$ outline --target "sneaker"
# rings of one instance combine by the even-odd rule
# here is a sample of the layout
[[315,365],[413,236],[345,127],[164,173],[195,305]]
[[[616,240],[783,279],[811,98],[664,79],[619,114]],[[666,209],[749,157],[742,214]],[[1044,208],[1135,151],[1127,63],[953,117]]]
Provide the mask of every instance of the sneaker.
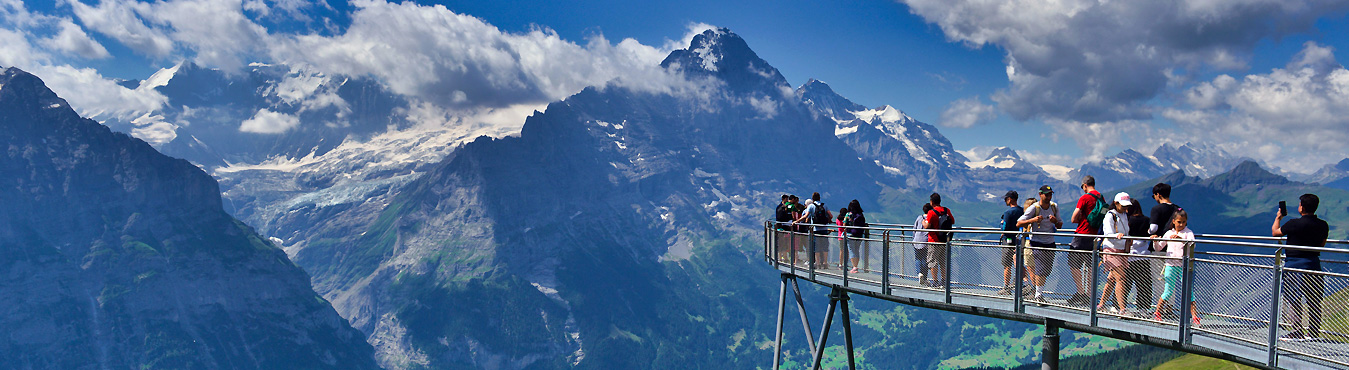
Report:
[[1121,314],[1121,310],[1115,307],[1108,307],[1106,311],[1108,313],[1113,315],[1117,315]]
[[1163,321],[1163,319],[1160,311],[1154,311],[1153,318],[1153,320],[1159,321]]
[[1279,337],[1279,340],[1289,342],[1305,342],[1308,338],[1302,333],[1304,332],[1300,331],[1295,331],[1289,334]]

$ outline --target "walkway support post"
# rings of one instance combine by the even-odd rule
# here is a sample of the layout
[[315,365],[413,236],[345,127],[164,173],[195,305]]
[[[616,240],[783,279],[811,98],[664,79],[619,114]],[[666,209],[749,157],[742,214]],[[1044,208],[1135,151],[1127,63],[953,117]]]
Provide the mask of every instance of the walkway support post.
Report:
[[842,317],[849,368],[851,370],[855,370],[854,349],[851,332],[850,315],[850,298],[846,291],[836,290],[838,294],[838,298],[841,302],[842,306]]
[[1191,325],[1192,317],[1191,308],[1194,303],[1192,298],[1194,281],[1192,276],[1194,268],[1193,265],[1193,251],[1194,245],[1190,244],[1183,249],[1182,264],[1182,278],[1180,304],[1179,336],[1178,341],[1182,343],[1190,343]]
[[799,311],[804,331],[806,335],[808,347],[813,351],[815,347],[815,343],[812,332],[810,328],[804,305],[797,280],[794,276],[791,278],[792,286],[798,310]]
[[1278,331],[1280,323],[1280,303],[1283,292],[1282,288],[1284,260],[1284,248],[1276,250],[1273,273],[1270,321],[1268,343],[1268,364],[1271,368],[1277,366]]
[[787,287],[787,281],[790,276],[784,273],[780,275],[780,292],[777,316],[773,366],[772,369],[776,370],[780,368],[784,321],[784,316],[786,303]]
[[1024,281],[1027,277],[1025,269],[1026,264],[1024,258],[1024,246],[1027,235],[1021,233],[1014,246],[1015,274],[1015,289],[1013,293],[1013,312],[1024,313],[1024,294],[1026,287]]
[[944,266],[942,266],[943,280],[945,295],[945,303],[952,304],[952,287],[953,283],[951,277],[952,277],[951,270],[952,254],[953,252],[951,246],[954,239],[954,231],[947,234],[945,243],[946,245],[944,259]]
[[830,292],[830,301],[823,326],[820,340],[814,354],[814,359],[812,362],[812,369],[817,370],[821,369],[823,352],[827,343],[830,327],[834,317],[835,310],[841,303],[842,307],[842,313],[843,325],[849,368],[851,370],[855,370],[854,350],[853,349],[849,310],[849,297],[845,291],[836,287]]
[[[882,284],[882,290],[883,294],[890,295],[891,291],[889,280],[890,280],[890,230],[887,230],[882,233],[882,247],[883,251],[882,264],[882,274],[881,278]],[[901,260],[901,265],[903,265],[902,258]]]
[[[1098,325],[1099,310],[1097,308],[1098,304],[1094,304],[1099,296],[1099,279],[1101,258],[1099,245],[1092,250],[1091,278],[1090,280],[1091,288],[1088,303],[1090,307],[1090,323],[1093,327]],[[1104,299],[1101,299],[1099,304],[1104,304]]]
[[828,306],[822,329],[821,337],[815,348],[812,369],[816,370],[820,370],[822,359],[830,329],[838,302],[837,296],[838,288],[835,288],[830,297],[830,302]]
[[1058,370],[1059,340],[1057,321],[1052,319],[1045,319],[1045,330],[1042,342],[1042,370]]

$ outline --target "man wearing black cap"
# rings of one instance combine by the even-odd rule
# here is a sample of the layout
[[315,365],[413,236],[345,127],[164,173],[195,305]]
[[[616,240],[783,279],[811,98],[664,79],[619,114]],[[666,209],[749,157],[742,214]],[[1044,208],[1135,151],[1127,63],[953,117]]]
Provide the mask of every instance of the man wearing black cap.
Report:
[[[1002,256],[1002,261],[1004,280],[1004,287],[999,293],[1003,295],[1010,295],[1014,287],[1011,283],[1012,275],[1012,271],[1015,265],[1015,261],[1016,245],[1020,242],[1015,234],[1003,234],[1001,238],[1002,244],[1004,248]],[[1014,232],[1018,230],[1017,225],[1017,220],[1024,214],[1024,210],[1018,203],[1019,194],[1015,190],[1010,190],[1004,195],[1003,199],[1006,205],[1010,207],[1001,217],[1001,229],[1004,231]]]
[[1043,290],[1047,279],[1051,272],[1054,262],[1054,256],[1055,240],[1053,235],[1047,234],[1055,232],[1064,224],[1058,216],[1058,207],[1052,200],[1054,191],[1050,186],[1045,185],[1039,188],[1039,201],[1028,209],[1017,221],[1017,227],[1030,227],[1031,232],[1046,234],[1030,236],[1030,247],[1034,247],[1031,253],[1034,266],[1034,273],[1031,277],[1035,286],[1034,300],[1044,302]]

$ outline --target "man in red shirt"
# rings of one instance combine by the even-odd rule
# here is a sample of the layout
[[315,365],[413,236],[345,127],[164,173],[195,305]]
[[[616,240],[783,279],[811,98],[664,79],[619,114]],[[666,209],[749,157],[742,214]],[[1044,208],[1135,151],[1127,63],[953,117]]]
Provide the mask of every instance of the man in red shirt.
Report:
[[[928,246],[927,258],[931,276],[934,282],[932,286],[939,287],[950,282],[944,281],[944,277],[941,273],[948,269],[946,256],[948,252],[946,243],[950,237],[951,232],[928,232],[928,242],[933,243]],[[949,208],[941,207],[941,196],[937,193],[932,193],[929,198],[933,209],[927,212],[925,229],[949,229],[954,222],[954,218]]]
[[[1085,253],[1079,252],[1069,253],[1068,258],[1069,267],[1076,285],[1077,290],[1073,297],[1068,300],[1068,304],[1081,305],[1089,303],[1090,297],[1084,282],[1084,269],[1088,269],[1087,275],[1093,259],[1090,252],[1095,249],[1097,238],[1084,236],[1076,236],[1070,244],[1070,248],[1075,251],[1085,251]],[[1100,234],[1099,226],[1093,227],[1088,221],[1087,216],[1096,206],[1097,202],[1104,202],[1102,195],[1096,190],[1094,177],[1087,175],[1082,180],[1081,189],[1086,193],[1078,199],[1076,206],[1071,217],[1071,222],[1077,223],[1076,234],[1091,235]]]

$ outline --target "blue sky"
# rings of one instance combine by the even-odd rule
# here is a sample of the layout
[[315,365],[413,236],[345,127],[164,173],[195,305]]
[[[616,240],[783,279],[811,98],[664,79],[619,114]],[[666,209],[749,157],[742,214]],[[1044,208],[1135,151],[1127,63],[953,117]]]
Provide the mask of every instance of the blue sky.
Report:
[[[650,76],[649,64],[687,38],[692,24],[730,27],[797,86],[813,77],[827,82],[842,95],[867,106],[893,105],[921,121],[937,124],[958,148],[977,155],[993,146],[1011,146],[1037,163],[1074,166],[1131,147],[1147,153],[1162,143],[1200,142],[1252,157],[1288,170],[1308,172],[1349,155],[1340,143],[1349,138],[1349,77],[1340,61],[1349,46],[1345,1],[1206,0],[1105,2],[1078,0],[1055,1],[929,0],[825,2],[812,1],[546,2],[518,1],[453,1],[392,4],[383,1],[227,0],[70,0],[31,2],[0,0],[0,57],[0,64],[31,69],[59,91],[80,91],[84,96],[70,100],[85,113],[135,115],[162,103],[159,97],[114,86],[110,79],[142,79],[185,58],[212,68],[237,69],[251,62],[308,64],[322,72],[373,75],[396,91],[425,99],[450,110],[490,106],[537,105],[616,77]],[[488,70],[486,81],[471,86],[456,71],[462,64]],[[499,63],[492,52],[537,53],[533,59]],[[387,53],[406,63],[388,72],[389,61],[374,60]],[[522,80],[496,85],[488,82],[513,76]],[[490,84],[500,91],[479,91]]]

